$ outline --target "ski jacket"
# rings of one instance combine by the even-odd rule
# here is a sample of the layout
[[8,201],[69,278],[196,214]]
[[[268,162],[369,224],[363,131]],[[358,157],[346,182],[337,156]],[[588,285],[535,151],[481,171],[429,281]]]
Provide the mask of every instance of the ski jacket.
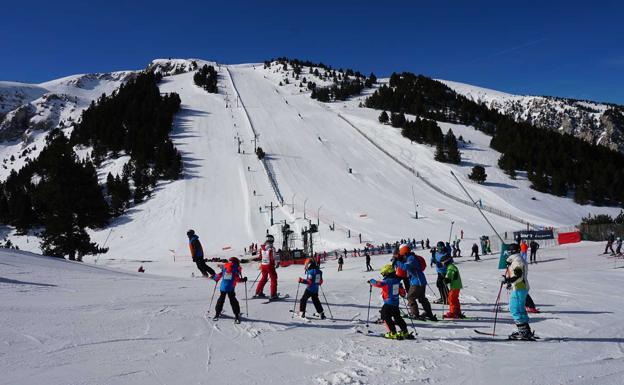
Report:
[[195,263],[198,259],[199,260],[203,259],[204,255],[202,246],[197,235],[193,235],[189,240],[189,247],[192,259]]
[[242,273],[242,267],[231,262],[226,262],[222,267],[221,272],[216,275],[213,279],[217,282],[221,281],[220,288],[220,292],[230,292],[235,290],[236,284],[240,281]]
[[403,258],[399,256],[393,258],[392,262],[393,266],[394,267],[396,272],[396,276],[400,278],[406,278],[408,277],[408,273],[406,268],[405,267],[405,258]]
[[274,267],[280,261],[279,257],[272,246],[267,246],[266,244],[262,244],[259,252],[260,260],[260,264],[264,266],[270,266]]
[[406,293],[401,283],[401,280],[395,276],[390,276],[380,281],[378,281],[373,279],[369,280],[371,285],[382,289],[382,297],[385,304],[395,306],[399,306],[399,296],[405,297]]
[[451,263],[447,265],[447,267],[446,280],[449,281],[450,285],[450,289],[461,289],[463,288],[461,278],[458,267],[453,263]]
[[435,264],[436,268],[436,271],[440,274],[445,275],[446,273],[447,267],[442,263],[442,259],[447,256],[449,255],[446,251],[441,252],[435,251],[432,255],[430,264]]
[[528,244],[527,246],[526,242],[522,242],[520,245],[520,249],[522,253],[526,253],[528,250]]
[[343,257],[342,256],[338,258],[338,264],[343,264]]
[[302,278],[303,282],[307,285],[307,290],[313,293],[318,293],[319,287],[323,283],[322,270],[313,268],[306,271],[306,278]]
[[533,241],[532,241],[529,246],[530,246],[531,251],[534,252],[538,250],[539,248],[539,244],[537,242]]
[[417,286],[425,286],[427,282],[424,272],[423,263],[419,260],[423,258],[418,256],[411,252],[407,256],[406,261],[404,262],[397,260],[395,262],[397,266],[397,271],[399,267],[403,270],[407,272],[410,280],[410,285]]
[[507,262],[510,263],[506,273],[506,277],[510,280],[513,285],[513,290],[518,290],[529,289],[528,279],[527,277],[528,273],[528,269],[526,264],[523,260],[519,255],[515,254],[507,258]]

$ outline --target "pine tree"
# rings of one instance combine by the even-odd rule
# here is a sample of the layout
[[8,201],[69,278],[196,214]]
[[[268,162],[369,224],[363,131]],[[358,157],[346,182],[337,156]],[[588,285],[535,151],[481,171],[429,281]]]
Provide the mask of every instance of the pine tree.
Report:
[[434,157],[435,160],[441,162],[445,162],[447,161],[443,143],[441,139],[436,145],[436,149]]
[[487,175],[484,167],[480,165],[477,165],[472,168],[472,171],[470,175],[469,174],[469,179],[476,181],[478,184],[482,184],[486,181],[487,177]]
[[381,112],[378,119],[380,123],[384,124],[388,123],[389,119],[389,117],[386,111],[385,110]]

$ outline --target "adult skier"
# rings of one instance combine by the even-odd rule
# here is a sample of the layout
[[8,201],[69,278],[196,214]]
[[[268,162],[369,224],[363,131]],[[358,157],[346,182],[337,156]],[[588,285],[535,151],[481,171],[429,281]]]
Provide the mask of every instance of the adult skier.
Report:
[[[368,281],[369,284],[382,289],[382,296],[384,303],[380,311],[382,319],[389,331],[383,335],[384,338],[401,340],[404,339],[414,339],[414,336],[408,331],[407,326],[400,313],[399,302],[399,296],[405,297],[406,293],[399,278],[397,278],[392,264],[385,264],[380,271],[384,279],[380,281],[373,279]],[[401,331],[397,333],[396,326],[398,325]]]
[[238,282],[247,282],[247,277],[242,277],[242,268],[240,265],[240,261],[235,257],[231,257],[228,262],[223,265],[221,272],[212,278],[217,282],[221,281],[220,288],[220,295],[216,303],[214,321],[218,320],[223,309],[226,295],[228,296],[235,319],[235,323],[240,323],[240,307],[237,299],[236,298],[235,287]]
[[305,260],[305,270],[306,278],[298,277],[298,283],[303,283],[307,285],[306,289],[303,294],[300,300],[299,316],[305,319],[305,315],[307,300],[311,298],[317,312],[321,319],[325,319],[324,311],[318,295],[319,286],[323,284],[322,272],[312,257]]
[[[425,294],[427,282],[424,272],[426,265],[424,258],[415,254],[408,245],[404,244],[399,247],[398,257],[402,259],[396,259],[395,265],[408,273],[410,286],[407,292],[407,298],[410,317],[425,320],[437,321],[437,317],[432,312],[431,306]],[[417,301],[420,302],[424,312],[424,316],[420,317]]]
[[366,269],[368,269],[365,271],[373,271],[373,269],[370,263],[371,261],[371,257],[368,251],[365,252]]
[[510,339],[514,339],[533,340],[533,333],[530,328],[529,323],[529,318],[525,306],[526,298],[529,289],[528,282],[525,281],[526,277],[526,265],[519,254],[520,250],[519,247],[510,247],[507,251],[508,257],[506,261],[508,266],[507,271],[503,278],[502,284],[507,285],[507,288],[512,290],[509,302],[509,309],[518,329],[509,336]]
[[187,236],[189,240],[189,247],[192,259],[196,264],[201,273],[205,277],[212,277],[216,274],[214,270],[205,264],[203,249],[198,237],[193,229],[187,230]]
[[440,294],[440,298],[433,303],[441,304],[448,304],[448,288],[444,282],[444,278],[446,274],[447,270],[446,266],[442,262],[443,258],[450,257],[447,247],[443,241],[439,241],[437,244],[436,249],[432,251],[432,255],[430,263],[432,267],[435,265],[438,276],[436,283],[436,285],[439,290]]
[[613,232],[610,232],[607,238],[607,244],[605,248],[604,254],[605,254],[609,253],[608,252],[609,249],[612,255],[613,254],[615,253],[613,249],[613,244],[615,240],[615,236]]
[[480,261],[479,254],[479,248],[477,244],[478,243],[473,243],[471,257],[474,255],[475,259],[475,261]]
[[616,240],[616,245],[615,254],[619,256],[620,254],[621,256],[622,240],[620,237],[617,237]]
[[342,271],[343,267],[344,260],[342,255],[340,255],[338,259],[338,270],[336,271]]
[[537,263],[536,259],[536,255],[537,251],[539,248],[539,243],[538,243],[534,240],[532,240],[529,245],[530,251],[530,263]]
[[[411,285],[410,280],[408,273],[403,266],[405,262],[406,254],[401,255],[400,250],[400,246],[395,249],[391,262],[395,270],[395,274],[402,282],[406,290],[409,291]],[[402,244],[404,245],[410,248],[406,244]]]
[[270,234],[267,234],[265,243],[260,248],[259,252],[260,262],[261,278],[257,285],[255,297],[265,297],[263,290],[268,278],[271,280],[270,293],[270,299],[274,299],[278,298],[277,287],[277,281],[278,277],[276,271],[279,266],[280,261],[279,256],[275,251],[273,247],[274,240],[274,236]]

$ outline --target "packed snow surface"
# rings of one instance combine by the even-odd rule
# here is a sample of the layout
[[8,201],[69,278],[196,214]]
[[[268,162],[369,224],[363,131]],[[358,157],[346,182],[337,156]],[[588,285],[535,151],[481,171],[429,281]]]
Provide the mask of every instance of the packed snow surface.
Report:
[[[278,269],[280,293],[290,295],[290,299],[263,305],[264,300],[249,299],[249,311],[238,326],[228,317],[212,322],[213,309],[208,309],[215,283],[203,278],[181,278],[124,272],[102,267],[43,257],[23,252],[0,251],[0,384],[295,384],[501,384],[621,384],[624,367],[624,330],[620,288],[624,261],[601,255],[604,244],[585,243],[538,251],[539,264],[530,266],[531,293],[543,313],[531,315],[531,326],[541,338],[558,338],[536,342],[476,341],[473,329],[492,331],[494,302],[500,285],[496,256],[485,256],[480,264],[465,257],[457,259],[464,286],[461,296],[463,312],[479,320],[415,324],[419,337],[416,341],[392,341],[365,334],[369,292],[366,280],[379,277],[377,271],[390,256],[372,256],[373,272],[365,272],[364,258],[346,258],[343,272],[337,272],[335,260],[324,264],[324,292],[334,320],[304,322],[290,317],[297,291],[296,277],[303,274],[301,265]],[[498,316],[497,332],[505,336],[515,329],[506,308],[508,295],[504,289],[501,298],[503,310]],[[377,319],[380,305],[379,290],[374,288],[370,320]],[[257,273],[257,264],[245,264],[243,272],[250,278],[248,289]],[[245,285],[239,284],[236,294],[245,313]],[[426,272],[431,286],[435,291],[435,272],[429,267]],[[383,325],[370,323],[371,331],[383,332]],[[440,318],[443,305],[433,305],[434,311]],[[233,315],[226,300],[225,315]],[[433,291],[428,289],[426,294],[433,300]]]

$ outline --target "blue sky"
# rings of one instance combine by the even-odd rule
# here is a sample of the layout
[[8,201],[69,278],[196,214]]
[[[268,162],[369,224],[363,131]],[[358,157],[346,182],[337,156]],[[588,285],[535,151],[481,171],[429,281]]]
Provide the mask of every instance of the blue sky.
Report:
[[515,93],[562,96],[624,104],[624,6],[616,1],[443,1],[269,1],[107,1],[35,1],[6,1],[2,6],[0,79],[35,83],[77,73],[143,68],[154,57],[197,57],[226,63],[257,62],[276,56],[297,57],[386,76],[395,71],[408,71]]

